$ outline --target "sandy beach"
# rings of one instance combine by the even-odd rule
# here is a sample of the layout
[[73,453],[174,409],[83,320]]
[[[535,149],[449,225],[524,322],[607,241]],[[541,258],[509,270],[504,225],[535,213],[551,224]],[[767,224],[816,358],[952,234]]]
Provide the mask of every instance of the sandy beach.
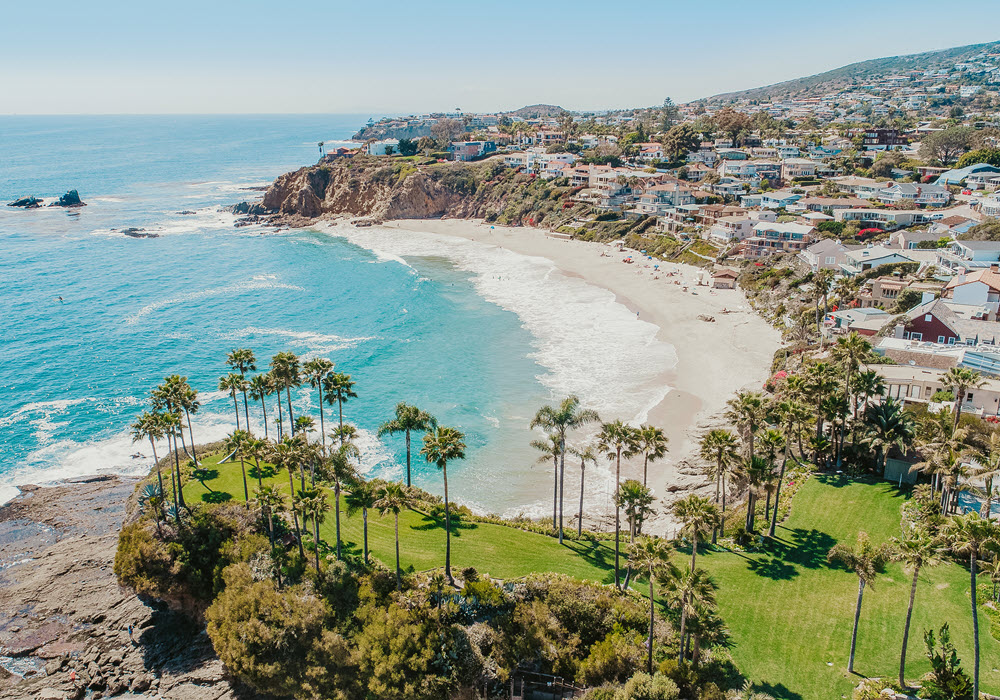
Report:
[[[670,389],[664,400],[649,411],[648,422],[663,428],[670,439],[669,458],[650,466],[650,485],[659,497],[680,490],[691,490],[704,482],[691,458],[697,457],[697,440],[704,430],[717,420],[728,399],[740,389],[759,389],[767,378],[773,354],[780,346],[780,334],[752,310],[740,290],[715,290],[695,284],[700,268],[664,262],[657,280],[651,262],[645,260],[628,265],[621,261],[630,254],[641,258],[634,250],[621,253],[605,244],[581,242],[552,237],[543,230],[494,226],[469,220],[404,220],[387,222],[386,227],[460,237],[551,260],[563,274],[578,277],[612,292],[620,303],[639,314],[639,319],[658,325],[660,339],[675,346],[678,361],[674,368],[665,367],[657,381]],[[665,533],[672,526],[668,518],[660,518],[648,529]],[[677,270],[679,274],[670,278],[661,271]],[[712,323],[698,318],[704,315],[715,317]],[[629,420],[633,416],[604,416]]]

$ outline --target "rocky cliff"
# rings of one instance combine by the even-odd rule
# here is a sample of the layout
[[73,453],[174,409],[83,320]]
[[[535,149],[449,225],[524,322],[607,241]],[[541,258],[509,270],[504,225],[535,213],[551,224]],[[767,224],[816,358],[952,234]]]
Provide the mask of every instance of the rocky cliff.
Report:
[[533,224],[554,227],[588,211],[589,206],[574,202],[572,198],[578,190],[559,180],[546,181],[506,168],[497,157],[476,163],[445,163],[359,156],[361,157],[333,159],[280,176],[267,190],[261,203],[238,205],[237,212],[254,216],[268,214],[278,223],[301,225],[320,218],[341,215],[363,217],[375,222],[393,219],[446,217],[484,219],[510,225]]

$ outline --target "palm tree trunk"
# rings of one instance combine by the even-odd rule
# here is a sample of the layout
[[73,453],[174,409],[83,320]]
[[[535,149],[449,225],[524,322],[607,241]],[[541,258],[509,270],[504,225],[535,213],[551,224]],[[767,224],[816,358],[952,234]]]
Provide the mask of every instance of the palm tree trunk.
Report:
[[[244,401],[244,407],[245,425],[247,426],[247,430],[249,430],[249,416],[248,403],[247,392],[245,388],[242,390]],[[241,378],[245,384],[245,375],[241,372]],[[192,442],[193,444],[193,437]]]
[[553,456],[554,470],[554,479],[553,502],[553,531],[558,531],[557,509],[558,505],[559,469],[559,463],[558,456]]
[[684,640],[686,624],[687,610],[687,595],[686,593],[682,596],[681,609],[681,621],[679,635],[680,643],[679,648],[678,663],[683,663],[684,659]]
[[905,667],[908,638],[918,579],[920,567],[916,566],[914,569],[904,630],[902,645],[898,680],[901,688],[906,690],[905,677]]
[[698,539],[697,538],[697,532],[692,541],[692,547],[691,570],[692,575],[695,571]]
[[263,414],[263,418],[265,434],[265,439],[269,438],[268,437],[268,423],[267,418],[265,397],[262,395],[261,400]]
[[341,548],[340,504],[341,485],[339,479],[335,483],[335,513],[336,535],[336,555],[339,561],[342,557]]
[[578,538],[582,537],[582,517],[584,501],[584,491],[585,469],[585,460],[581,460],[581,477],[580,500],[578,522]]
[[247,475],[245,466],[245,462],[241,453],[240,459],[243,482],[244,487],[246,508],[249,509],[249,501],[248,486]]
[[558,539],[561,545],[563,541],[563,525],[564,503],[565,469],[565,454],[566,452],[565,439],[561,438],[560,462],[559,471],[559,506]]
[[648,453],[644,453],[643,481],[643,486],[647,486],[647,479],[648,457]]
[[191,446],[192,458],[197,466],[198,463],[197,457],[195,449],[195,443],[193,435],[192,425],[190,415],[186,408],[185,410],[186,420],[187,420],[190,438],[191,438]]
[[[289,420],[290,431],[293,438],[295,434],[294,418],[290,396],[290,386],[286,385],[286,398],[288,406]],[[280,395],[279,397],[279,404],[280,402]]]
[[400,560],[399,537],[399,512],[395,511],[395,544],[396,566],[396,575],[397,591],[401,590]]
[[[154,466],[157,472],[158,482],[160,492],[161,504],[165,496],[165,492],[160,468],[155,446],[154,440],[150,437],[151,448],[154,456]],[[162,511],[162,504],[161,509]]]
[[278,409],[278,437],[279,441],[282,437],[283,431],[283,424],[282,403],[280,399],[280,389],[278,392],[278,403],[277,401]]
[[653,672],[653,645],[654,623],[654,576],[651,566],[648,573],[649,577],[649,632],[647,644],[647,671],[651,676]]
[[785,472],[790,449],[788,439],[785,442],[785,451],[778,478],[774,500],[774,509],[769,530],[769,537],[775,537],[776,523],[778,515],[778,511],[780,492]]
[[362,508],[363,522],[363,547],[364,561],[367,565],[369,559],[368,540],[368,512],[367,508]]
[[[722,468],[720,464],[717,467],[715,482],[715,493],[714,502],[717,506],[719,505],[720,495],[721,470]],[[713,526],[712,539],[712,544],[717,544],[718,526],[717,524]]]
[[[177,448],[177,437],[175,434],[174,441],[174,451],[177,485],[177,502],[180,507],[186,507],[182,490],[183,484],[179,460],[179,452]],[[182,446],[183,444],[183,438],[181,434]],[[179,521],[179,511],[178,513],[178,523]]]
[[258,484],[258,489],[262,489],[262,472],[260,464],[259,457],[254,456],[256,470],[257,474]]
[[318,526],[319,524],[318,510],[314,515],[313,519],[314,521],[314,543],[315,563],[317,574],[320,574],[320,566],[319,553],[320,543]]
[[[296,510],[293,503],[291,509],[293,516],[293,521],[296,533],[300,555],[304,559],[305,557],[300,528]],[[288,470],[290,490],[290,492],[294,497],[294,486],[292,474],[292,468],[289,464]]]
[[239,430],[241,429],[240,422],[240,418],[238,408],[237,396],[235,391],[232,391],[231,394],[234,404],[234,410],[236,418],[236,429]]
[[859,585],[853,629],[848,669],[849,673],[853,673],[853,668],[855,656],[856,644],[858,627],[865,583],[863,579],[859,579]]
[[720,537],[725,537],[725,519],[727,500],[726,495],[726,480],[724,474],[722,478],[722,507],[720,517],[720,524],[719,529]]
[[338,397],[339,428],[340,432],[340,443],[342,447],[345,442],[345,436],[343,430],[343,424],[342,401],[342,397]]
[[325,455],[325,429],[323,405],[323,393],[322,382],[321,380],[316,383],[319,389],[319,401],[321,424],[321,443],[323,452]]
[[766,493],[765,522],[765,523],[769,522],[771,518],[771,494],[768,490]]
[[411,434],[409,428],[405,432],[406,454],[406,483],[408,488],[411,487]]
[[450,506],[448,494],[448,485],[446,468],[446,464],[443,463],[442,469],[443,473],[445,504],[446,528],[446,561],[445,565],[446,571],[446,575],[450,583],[455,583],[451,573],[450,560]]
[[619,573],[620,559],[620,510],[618,498],[620,490],[620,472],[621,450],[619,447],[616,457],[616,479],[615,502],[615,582],[616,588],[620,588],[620,577]]
[[980,649],[978,617],[976,572],[977,566],[977,559],[975,549],[970,555],[971,597],[971,602],[973,621],[974,645],[975,656],[974,665],[973,692],[973,698],[979,698],[980,656]]

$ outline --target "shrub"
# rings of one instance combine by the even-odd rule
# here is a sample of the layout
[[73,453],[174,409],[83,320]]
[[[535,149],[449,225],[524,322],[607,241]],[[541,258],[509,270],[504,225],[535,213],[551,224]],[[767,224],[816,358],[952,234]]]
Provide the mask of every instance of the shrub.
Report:
[[622,686],[614,695],[614,700],[676,700],[679,696],[679,689],[672,679],[660,673],[651,676],[645,673],[637,673]]
[[586,685],[595,685],[608,682],[622,682],[631,677],[644,664],[646,653],[641,633],[635,632],[615,631],[591,647],[588,656],[580,665],[580,676]]

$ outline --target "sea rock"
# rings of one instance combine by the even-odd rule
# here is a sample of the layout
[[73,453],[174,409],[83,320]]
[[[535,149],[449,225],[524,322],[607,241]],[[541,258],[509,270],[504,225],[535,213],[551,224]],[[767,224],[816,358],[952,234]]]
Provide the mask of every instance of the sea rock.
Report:
[[87,206],[81,199],[77,190],[70,190],[56,201],[50,204],[49,206],[69,207],[74,207]]
[[196,214],[196,212],[191,210],[185,210],[176,212],[179,215],[192,215]]
[[153,232],[149,232],[142,228],[129,227],[120,231],[126,236],[134,238],[158,238],[160,234]]
[[260,203],[251,203],[244,201],[235,205],[230,209],[232,213],[239,215],[245,215],[258,216],[267,214],[268,210]]
[[38,208],[42,206],[42,200],[39,199],[33,196],[28,196],[30,197],[21,198],[7,204],[7,206],[29,209]]

